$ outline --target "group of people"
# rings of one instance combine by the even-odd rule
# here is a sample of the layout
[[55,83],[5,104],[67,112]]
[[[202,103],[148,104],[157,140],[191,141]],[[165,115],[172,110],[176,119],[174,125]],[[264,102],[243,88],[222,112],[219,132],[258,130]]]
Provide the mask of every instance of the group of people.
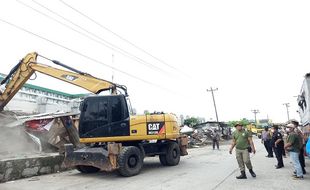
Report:
[[[274,153],[278,161],[274,168],[279,169],[284,167],[283,157],[286,157],[286,152],[288,152],[294,167],[293,179],[303,179],[303,175],[306,174],[305,166],[305,162],[304,151],[306,142],[302,132],[299,128],[298,130],[299,123],[296,121],[292,121],[284,128],[287,135],[287,137],[285,141],[282,134],[279,130],[279,126],[276,125],[272,126],[270,130],[267,126],[262,134],[262,142],[264,145],[268,154],[266,157],[273,158]],[[247,167],[252,177],[256,177],[256,174],[254,173],[252,164],[250,158],[250,153],[256,153],[255,147],[252,138],[252,134],[248,131],[243,128],[242,124],[238,123],[235,126],[236,130],[234,132],[232,136],[233,138],[229,153],[232,154],[232,150],[236,147],[236,158],[242,175],[235,177],[238,179],[245,179],[247,178],[245,170],[245,166]]]
[[297,121],[291,121],[288,125],[286,125],[285,132],[287,135],[285,143],[284,136],[280,131],[279,126],[275,125],[271,127],[271,131],[267,126],[262,134],[262,143],[264,143],[267,153],[268,153],[266,157],[272,158],[274,153],[278,162],[275,166],[276,169],[284,168],[283,157],[286,157],[286,152],[289,152],[290,157],[295,169],[293,177],[295,179],[302,179],[304,174],[306,174],[305,165],[305,156],[304,156],[306,140],[301,130],[298,128],[299,124]]

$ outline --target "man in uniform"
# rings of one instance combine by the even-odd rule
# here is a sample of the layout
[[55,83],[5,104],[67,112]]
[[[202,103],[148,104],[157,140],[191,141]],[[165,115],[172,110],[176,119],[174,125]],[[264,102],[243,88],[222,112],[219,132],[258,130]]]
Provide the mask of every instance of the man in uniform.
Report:
[[277,160],[277,165],[275,165],[276,169],[278,169],[284,167],[283,160],[283,151],[284,143],[282,135],[278,130],[278,126],[274,125],[272,128],[273,133],[272,138],[272,146],[276,156]]
[[236,147],[236,157],[241,173],[241,175],[236,177],[238,179],[246,179],[245,166],[249,169],[249,171],[252,176],[252,177],[256,177],[256,174],[254,173],[252,165],[250,159],[250,154],[248,153],[252,152],[255,154],[256,152],[253,141],[252,142],[252,137],[250,133],[244,130],[242,124],[238,123],[235,126],[236,130],[233,133],[233,139],[231,147],[229,151],[230,154],[232,154],[232,150]]
[[285,149],[289,151],[291,160],[293,164],[296,174],[293,175],[293,179],[303,179],[303,175],[302,168],[300,164],[299,157],[300,145],[300,141],[298,136],[294,130],[295,127],[292,123],[288,124],[286,129],[289,134],[287,141],[287,142],[285,145]]

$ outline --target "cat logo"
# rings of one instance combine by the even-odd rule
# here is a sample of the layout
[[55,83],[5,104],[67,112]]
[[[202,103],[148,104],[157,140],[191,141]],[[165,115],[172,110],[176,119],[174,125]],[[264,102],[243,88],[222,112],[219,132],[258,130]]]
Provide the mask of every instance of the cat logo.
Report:
[[153,130],[154,131],[159,130],[159,128],[160,124],[158,123],[149,123],[148,126],[148,130]]
[[66,80],[73,81],[78,78],[78,77],[70,75],[62,75],[61,77],[65,78]]
[[146,128],[147,126],[147,134],[150,135],[156,135],[161,134],[165,132],[164,123],[165,122],[148,122]]

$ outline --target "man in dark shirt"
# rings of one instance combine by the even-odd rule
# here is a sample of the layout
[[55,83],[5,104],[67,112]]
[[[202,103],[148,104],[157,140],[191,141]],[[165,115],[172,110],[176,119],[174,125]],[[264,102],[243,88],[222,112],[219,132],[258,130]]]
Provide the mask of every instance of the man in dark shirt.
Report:
[[294,125],[296,134],[298,135],[300,142],[300,147],[299,158],[300,164],[302,168],[303,174],[306,174],[305,165],[305,160],[304,151],[305,143],[304,136],[301,130],[299,128],[298,130],[299,122],[293,120],[293,121],[290,122]]
[[278,164],[274,166],[278,169],[284,167],[283,160],[284,141],[283,140],[282,135],[278,130],[278,126],[274,125],[272,128],[273,132],[272,139],[272,146],[276,156]]
[[220,135],[217,130],[218,129],[214,129],[211,134],[212,139],[213,143],[213,150],[215,150],[215,144],[217,148],[218,151],[219,149],[219,147]]
[[290,123],[291,124],[288,124],[286,129],[289,134],[286,145],[285,144],[285,149],[289,151],[290,157],[294,167],[296,173],[297,174],[293,175],[293,179],[297,180],[298,179],[303,179],[303,173],[301,165],[300,166],[299,156],[301,144],[299,137],[294,130],[295,127],[294,124]]

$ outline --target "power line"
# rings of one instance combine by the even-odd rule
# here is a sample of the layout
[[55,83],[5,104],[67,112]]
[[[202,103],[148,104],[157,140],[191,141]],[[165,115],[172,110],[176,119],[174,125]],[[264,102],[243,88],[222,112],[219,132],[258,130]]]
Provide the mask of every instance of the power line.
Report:
[[[40,3],[34,0],[31,0],[35,3],[41,7],[47,10],[53,14],[56,15],[66,21],[78,28],[100,40],[102,41],[100,41],[96,40],[87,36],[86,37],[96,42],[101,44],[101,45],[105,46],[114,51],[116,51],[125,56],[149,67],[165,73],[167,73],[166,71],[136,56],[125,50],[120,48],[113,44],[107,41],[99,36],[77,24],[73,22],[69,19],[63,16],[47,7]],[[68,25],[62,23],[63,25],[68,26]],[[69,28],[71,29],[70,26]],[[58,22],[60,22],[59,20]],[[74,31],[76,31],[75,29]]]
[[[140,58],[121,48],[120,48],[97,35],[92,32],[73,22],[69,19],[52,10],[40,3],[33,0],[32,1],[41,7],[47,10],[53,14],[56,15],[66,21],[83,31],[87,33],[88,35],[87,35],[81,32],[62,22],[36,9],[29,5],[25,4],[25,3],[18,0],[16,0],[17,2],[46,17],[72,30],[89,39],[106,47],[123,55],[150,68],[155,69],[164,73],[167,74],[167,71],[164,70]],[[99,39],[99,40],[94,39],[94,38],[93,37]],[[89,36],[90,35],[94,36],[92,37]]]
[[26,4],[25,3],[18,0],[16,0],[17,2],[30,9],[50,19],[58,23],[63,26],[68,28],[78,33],[79,33],[79,34],[91,39],[92,40],[97,41],[99,44],[100,42],[95,39],[94,39],[86,34],[83,33],[70,26],[65,24],[62,22],[61,22],[54,18],[36,9]]
[[136,45],[130,41],[125,38],[114,32],[110,29],[104,26],[103,25],[92,18],[86,15],[86,14],[79,10],[75,8],[71,5],[69,3],[62,1],[64,0],[58,0],[63,4],[71,9],[84,17],[97,25],[103,29],[108,31],[119,38],[120,39],[124,41],[137,49],[148,55],[158,61],[172,69],[173,69],[183,74],[185,74],[184,73],[175,67],[156,57],[147,51]]
[[159,85],[148,81],[131,74],[109,65],[101,61],[91,57],[76,50],[74,50],[59,43],[51,40],[40,35],[30,31],[24,28],[14,24],[1,18],[0,17],[0,21],[17,29],[36,37],[48,42],[54,45],[62,48],[75,54],[85,58],[91,61],[102,65],[112,69],[130,77],[143,82],[149,85],[155,86],[155,87],[163,89],[170,92],[171,93],[175,93],[170,90],[163,87]]

